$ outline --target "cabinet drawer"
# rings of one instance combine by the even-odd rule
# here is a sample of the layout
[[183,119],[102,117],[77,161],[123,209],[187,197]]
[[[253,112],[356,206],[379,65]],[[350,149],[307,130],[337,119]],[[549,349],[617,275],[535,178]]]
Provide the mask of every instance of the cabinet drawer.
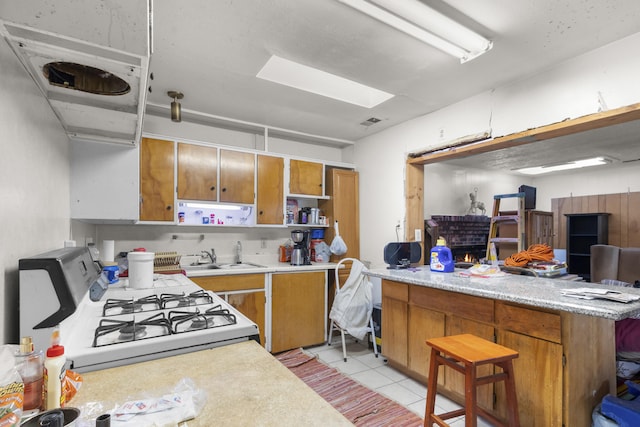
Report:
[[453,314],[460,317],[487,323],[494,323],[494,301],[490,299],[435,289],[419,286],[411,286],[410,291],[410,303],[425,308],[429,308],[434,310]]
[[194,277],[190,278],[193,282],[205,289],[215,292],[232,291],[258,289],[264,289],[264,274],[239,274],[237,275],[216,276]]
[[382,296],[401,301],[408,302],[408,285],[386,280],[382,280]]
[[558,314],[535,310],[503,303],[498,301],[496,304],[496,322],[499,329],[508,330],[557,343],[561,343],[561,316]]

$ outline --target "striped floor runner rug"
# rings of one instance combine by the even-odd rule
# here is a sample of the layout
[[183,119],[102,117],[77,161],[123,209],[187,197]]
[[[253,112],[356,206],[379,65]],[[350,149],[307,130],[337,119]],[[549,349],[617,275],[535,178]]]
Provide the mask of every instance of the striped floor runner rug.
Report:
[[297,349],[276,355],[277,359],[356,426],[377,426],[411,427],[422,426],[423,422],[421,418],[401,405],[373,391],[344,375],[337,370],[326,365],[299,349]]

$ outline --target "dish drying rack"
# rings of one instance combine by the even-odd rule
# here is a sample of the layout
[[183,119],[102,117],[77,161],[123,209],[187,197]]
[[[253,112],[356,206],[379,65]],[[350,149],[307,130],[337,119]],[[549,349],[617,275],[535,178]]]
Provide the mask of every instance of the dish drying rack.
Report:
[[154,273],[180,273],[181,271],[180,265],[179,265],[181,257],[177,252],[156,252],[154,258]]

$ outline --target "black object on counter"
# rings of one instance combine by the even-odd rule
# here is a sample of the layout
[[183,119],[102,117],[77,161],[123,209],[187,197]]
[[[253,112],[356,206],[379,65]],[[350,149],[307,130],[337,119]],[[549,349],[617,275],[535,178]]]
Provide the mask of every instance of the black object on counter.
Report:
[[413,242],[392,242],[387,244],[384,248],[384,261],[389,265],[388,269],[397,269],[408,268],[410,264],[418,262],[421,258],[422,254],[422,250],[419,242],[411,241]]
[[96,427],[110,427],[110,414],[102,414],[96,418]]
[[39,426],[46,427],[63,427],[64,423],[64,413],[60,410],[53,410],[44,414],[39,420]]

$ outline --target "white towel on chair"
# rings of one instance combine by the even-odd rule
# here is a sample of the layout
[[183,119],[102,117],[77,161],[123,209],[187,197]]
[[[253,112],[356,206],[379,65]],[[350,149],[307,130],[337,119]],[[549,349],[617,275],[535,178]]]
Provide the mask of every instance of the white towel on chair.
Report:
[[339,290],[335,297],[329,316],[336,324],[358,340],[364,339],[369,328],[369,320],[373,309],[372,296],[372,284],[366,275],[361,274],[368,269],[360,261],[354,261],[352,265],[350,274],[343,286]]

